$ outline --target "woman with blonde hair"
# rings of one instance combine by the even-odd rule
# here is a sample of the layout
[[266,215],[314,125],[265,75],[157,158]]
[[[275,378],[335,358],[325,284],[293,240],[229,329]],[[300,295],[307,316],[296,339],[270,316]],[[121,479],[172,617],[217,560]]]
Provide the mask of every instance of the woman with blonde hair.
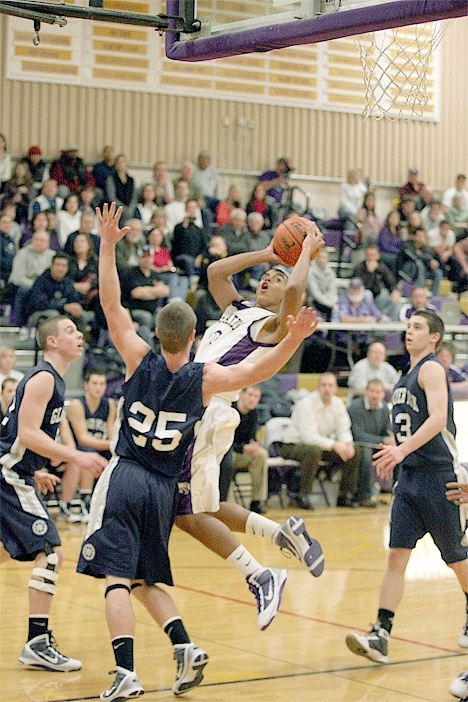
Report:
[[15,369],[16,360],[15,351],[12,347],[6,346],[0,346],[0,385],[6,377],[13,378],[19,382],[25,374]]
[[347,176],[347,182],[342,184],[340,190],[338,213],[338,217],[344,220],[343,229],[350,229],[354,230],[356,226],[358,213],[365,194],[368,189],[363,181],[361,168],[349,169]]

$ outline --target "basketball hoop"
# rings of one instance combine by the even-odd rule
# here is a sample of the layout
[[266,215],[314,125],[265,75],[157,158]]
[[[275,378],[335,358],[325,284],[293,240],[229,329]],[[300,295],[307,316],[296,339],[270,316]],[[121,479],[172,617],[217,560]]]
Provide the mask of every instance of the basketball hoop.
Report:
[[354,39],[358,50],[363,70],[365,87],[365,103],[364,116],[372,116],[377,120],[384,117],[390,120],[402,119],[406,121],[413,117],[423,115],[429,99],[428,92],[429,78],[428,73],[431,63],[431,56],[439,44],[449,22],[434,22],[402,27],[356,35]]

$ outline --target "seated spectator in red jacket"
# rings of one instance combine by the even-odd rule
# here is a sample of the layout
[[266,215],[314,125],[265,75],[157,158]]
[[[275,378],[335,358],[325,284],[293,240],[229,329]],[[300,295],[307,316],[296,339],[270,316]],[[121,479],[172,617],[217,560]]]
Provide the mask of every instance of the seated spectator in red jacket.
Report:
[[272,229],[273,225],[273,214],[272,209],[267,200],[267,195],[265,185],[259,182],[255,186],[251,195],[251,197],[246,207],[246,211],[248,215],[252,212],[256,212],[262,215],[264,219],[263,229],[268,230]]
[[242,195],[240,187],[233,183],[229,188],[227,197],[217,205],[215,213],[218,227],[228,224],[230,220],[230,215],[233,210],[242,206],[241,203]]
[[78,156],[78,148],[73,146],[61,151],[61,156],[52,163],[50,170],[50,177],[56,180],[59,187],[59,195],[64,198],[71,192],[78,194],[85,185],[95,185],[93,177],[91,173],[86,167],[83,159]]
[[173,299],[185,300],[187,295],[189,284],[189,278],[178,271],[174,265],[170,252],[164,245],[164,234],[162,229],[155,227],[149,233],[147,237],[148,243],[153,248],[153,266],[155,270],[159,275],[161,280],[169,286],[170,293],[168,298]]

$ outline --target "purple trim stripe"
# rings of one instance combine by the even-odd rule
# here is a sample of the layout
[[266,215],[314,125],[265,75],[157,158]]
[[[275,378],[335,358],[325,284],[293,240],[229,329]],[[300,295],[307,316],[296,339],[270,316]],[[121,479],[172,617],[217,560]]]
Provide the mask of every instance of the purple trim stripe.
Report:
[[275,345],[255,342],[251,339],[249,331],[249,335],[242,338],[236,345],[231,348],[219,359],[218,364],[224,366],[236,365],[244,360],[259,347],[271,347]]
[[[166,33],[165,44],[167,58],[180,61],[201,61],[257,52],[264,52],[301,44],[312,44],[367,32],[451,18],[468,16],[468,0],[399,0],[391,2],[328,14],[322,16],[272,25],[183,42],[178,41],[178,34]],[[179,0],[167,0],[166,10],[168,15],[178,15]],[[170,27],[175,29],[175,21],[170,19]]]

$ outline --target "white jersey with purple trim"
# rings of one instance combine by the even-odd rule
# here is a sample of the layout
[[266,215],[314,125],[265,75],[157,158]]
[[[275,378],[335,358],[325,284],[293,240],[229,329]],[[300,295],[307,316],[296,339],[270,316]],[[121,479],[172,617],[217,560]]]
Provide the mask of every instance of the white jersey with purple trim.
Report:
[[[202,340],[195,356],[195,361],[204,363],[213,362],[218,363],[223,366],[235,365],[243,361],[253,362],[269,348],[275,344],[260,343],[256,340],[268,317],[274,316],[275,313],[260,307],[253,305],[245,300],[240,300],[232,303],[225,309],[220,319],[211,325],[204,334]],[[239,396],[239,392],[221,393],[219,396],[231,403],[236,401]]]
[[[229,393],[222,393],[212,398],[202,418],[197,436],[190,450],[186,456],[186,462],[180,485],[181,496],[178,513],[183,514],[218,511],[220,506],[219,499],[219,471],[222,458],[232,445],[235,430],[239,422],[239,414],[231,405],[239,396],[238,391]],[[208,328],[204,335],[195,357],[196,362],[215,362],[225,366],[235,365],[243,361],[252,362],[274,344],[262,344],[257,341],[259,333],[268,318],[275,313],[242,300],[234,302],[227,307],[220,319]]]

